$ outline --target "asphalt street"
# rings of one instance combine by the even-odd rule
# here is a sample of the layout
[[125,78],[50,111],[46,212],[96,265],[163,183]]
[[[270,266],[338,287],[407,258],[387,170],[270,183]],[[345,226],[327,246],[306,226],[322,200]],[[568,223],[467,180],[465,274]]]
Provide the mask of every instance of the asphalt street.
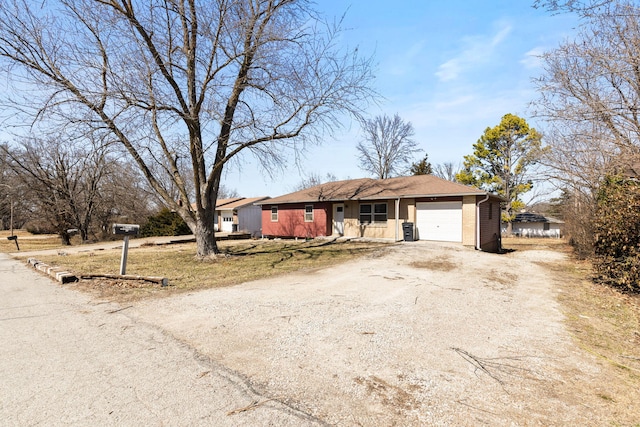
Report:
[[127,315],[129,307],[94,299],[90,296],[70,290],[4,254],[0,254],[0,421],[3,426],[59,425],[175,426],[290,426],[319,425],[323,423],[259,390],[248,379],[204,356],[155,325],[141,322]]

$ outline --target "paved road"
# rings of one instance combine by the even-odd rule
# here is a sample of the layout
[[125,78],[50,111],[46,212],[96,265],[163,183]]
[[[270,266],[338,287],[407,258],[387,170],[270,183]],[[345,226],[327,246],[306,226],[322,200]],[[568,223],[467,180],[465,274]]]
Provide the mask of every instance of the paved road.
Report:
[[30,269],[22,263],[0,253],[0,408],[0,424],[6,426],[47,425],[147,425],[284,426],[321,425],[321,423],[270,396],[259,394],[245,378],[205,357],[156,326],[133,320],[127,314],[127,307],[93,300],[89,296],[71,291]]

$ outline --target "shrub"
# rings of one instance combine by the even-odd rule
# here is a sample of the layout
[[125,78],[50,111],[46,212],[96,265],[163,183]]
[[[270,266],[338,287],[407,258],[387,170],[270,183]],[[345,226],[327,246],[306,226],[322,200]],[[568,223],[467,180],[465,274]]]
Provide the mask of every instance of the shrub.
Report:
[[24,227],[28,232],[35,235],[46,234],[57,234],[57,232],[51,224],[47,224],[42,222],[28,222]]
[[570,245],[573,247],[575,255],[580,259],[586,259],[591,258],[594,254],[594,218],[596,207],[596,194],[593,198],[584,193],[576,192],[575,193],[566,195],[562,207],[562,217],[565,221],[563,234],[568,237]]
[[142,237],[161,236],[174,236],[191,234],[191,231],[182,218],[176,213],[164,208],[155,215],[149,217],[146,223],[141,227],[140,234]]
[[596,280],[632,292],[640,292],[640,182],[620,176],[609,176],[604,181],[599,191],[594,221],[595,241],[594,245]]

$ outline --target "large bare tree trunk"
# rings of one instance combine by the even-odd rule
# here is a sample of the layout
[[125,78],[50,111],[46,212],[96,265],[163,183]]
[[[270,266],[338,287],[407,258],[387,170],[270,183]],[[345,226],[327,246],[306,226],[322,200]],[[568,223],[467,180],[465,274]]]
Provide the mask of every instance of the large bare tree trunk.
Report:
[[[199,258],[217,253],[212,217],[223,169],[243,151],[252,154],[269,170],[286,163],[287,153],[301,150],[306,142],[320,142],[326,132],[334,132],[346,114],[359,119],[365,105],[375,96],[369,85],[373,79],[371,61],[337,47],[341,28],[323,21],[306,0],[197,0],[142,2],[111,0],[45,0],[46,7],[19,0],[0,1],[0,71],[19,76],[21,88],[32,83],[33,90],[10,94],[12,103],[37,123],[70,127],[80,126],[98,132],[109,132],[123,154],[130,157],[164,205],[179,213],[197,237]],[[34,99],[33,93],[42,93],[42,99]]]
[[219,252],[216,241],[214,227],[201,221],[197,225],[194,234],[197,244],[197,250],[196,257],[203,258],[209,257],[213,254],[217,254]]

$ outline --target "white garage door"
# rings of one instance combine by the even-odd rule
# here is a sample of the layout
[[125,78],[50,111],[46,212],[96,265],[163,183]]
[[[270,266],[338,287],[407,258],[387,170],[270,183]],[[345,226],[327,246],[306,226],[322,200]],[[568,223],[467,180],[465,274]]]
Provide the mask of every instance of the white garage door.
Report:
[[417,238],[420,240],[427,240],[457,242],[462,242],[462,202],[434,202],[430,203],[416,203],[417,211],[416,218]]
[[232,232],[233,230],[233,211],[222,211],[222,232]]

